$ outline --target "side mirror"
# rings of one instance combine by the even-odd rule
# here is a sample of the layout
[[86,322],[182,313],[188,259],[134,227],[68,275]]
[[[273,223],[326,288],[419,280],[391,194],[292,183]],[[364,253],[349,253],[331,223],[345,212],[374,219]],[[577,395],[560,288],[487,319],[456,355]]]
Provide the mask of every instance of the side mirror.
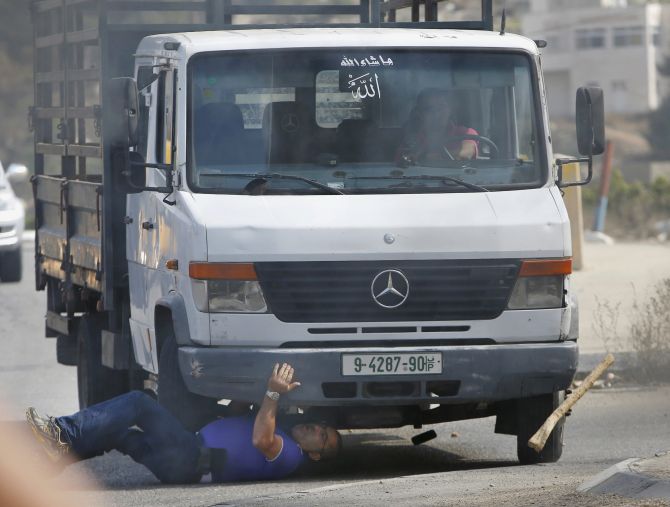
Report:
[[[558,173],[557,185],[562,188],[585,185],[591,181],[593,176],[593,156],[602,154],[605,149],[604,102],[602,89],[597,87],[580,87],[576,94],[576,126],[578,149],[582,158],[557,159]],[[588,172],[586,178],[577,181],[565,182],[563,176],[563,166],[568,164],[586,162],[588,166]]]
[[109,113],[106,117],[107,122],[104,126],[105,131],[105,135],[110,141],[112,145],[128,147],[136,147],[139,142],[139,121],[138,117],[139,109],[139,105],[138,90],[136,82],[133,78],[125,77],[120,78],[115,78],[110,81],[108,91],[108,109]]
[[23,183],[27,181],[29,176],[29,171],[27,167],[23,164],[11,163],[6,172],[6,177],[9,182],[13,185]]
[[580,154],[584,156],[590,156],[603,154],[605,147],[604,105],[603,92],[601,88],[593,87],[582,87],[577,90],[576,97],[576,125],[578,148]]
[[[133,151],[131,152],[121,146],[117,146],[112,149],[112,162],[116,179],[117,189],[122,192],[133,194],[148,191],[154,191],[164,193],[169,195],[174,191],[173,186],[173,179],[172,166],[158,163],[147,163],[144,158],[140,153]],[[166,176],[167,186],[163,187],[150,187],[146,186],[147,168],[154,168],[165,171]],[[173,204],[173,201],[163,200],[168,204]]]
[[147,167],[143,156],[137,152],[129,152],[129,167],[126,175],[126,179],[128,183],[135,191],[142,190],[146,188]]
[[130,194],[134,194],[144,191],[146,187],[146,167],[142,156],[138,153],[134,152],[129,152],[124,146],[114,146],[112,150],[111,158],[116,180],[116,187],[118,191]]

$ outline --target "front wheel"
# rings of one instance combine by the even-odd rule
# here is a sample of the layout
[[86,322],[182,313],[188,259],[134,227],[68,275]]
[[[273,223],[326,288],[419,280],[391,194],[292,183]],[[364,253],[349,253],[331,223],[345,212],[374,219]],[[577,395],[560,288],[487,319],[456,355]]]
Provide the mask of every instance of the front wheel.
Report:
[[553,411],[557,408],[561,401],[561,397],[559,392],[547,394],[517,400],[518,433],[517,438],[517,455],[521,464],[531,464],[556,462],[561,458],[563,447],[563,440],[564,418],[559,421],[549,437],[543,450],[539,453],[528,446],[528,440],[541,426]]
[[170,333],[165,339],[160,350],[159,361],[158,394],[158,402],[171,412],[182,424],[185,428],[191,431],[196,431],[209,422],[215,419],[218,413],[216,400],[206,397],[191,393],[187,388],[180,371],[178,360],[178,347],[174,334]]

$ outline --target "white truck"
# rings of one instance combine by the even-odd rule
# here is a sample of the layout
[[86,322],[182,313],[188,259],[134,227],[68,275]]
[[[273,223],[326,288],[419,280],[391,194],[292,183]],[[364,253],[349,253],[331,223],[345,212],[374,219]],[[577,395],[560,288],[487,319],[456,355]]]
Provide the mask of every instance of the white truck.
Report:
[[[590,174],[581,182],[565,182],[553,156],[538,42],[493,29],[491,0],[482,0],[480,20],[439,21],[436,1],[362,0],[356,5],[333,2],[294,5],[213,0],[170,2],[39,0],[34,3],[36,34],[36,104],[31,115],[36,135],[37,285],[47,291],[47,335],[57,337],[59,362],[76,365],[82,407],[132,388],[157,387],[158,399],[193,429],[224,399],[255,403],[264,396],[267,373],[276,362],[291,362],[303,386],[280,400],[285,411],[326,420],[340,428],[393,427],[497,416],[496,432],[517,435],[519,460],[524,463],[556,461],[562,453],[562,424],[539,454],[525,444],[570,385],[578,363],[577,305],[570,287],[571,255],[570,226],[560,187],[590,181],[592,156],[603,152],[602,91],[583,87],[577,91],[577,139]],[[282,25],[250,25],[248,19],[303,15]],[[411,8],[412,22],[397,22],[397,9]],[[167,23],[168,15],[187,15],[190,25]],[[335,17],[305,24],[317,13]]]

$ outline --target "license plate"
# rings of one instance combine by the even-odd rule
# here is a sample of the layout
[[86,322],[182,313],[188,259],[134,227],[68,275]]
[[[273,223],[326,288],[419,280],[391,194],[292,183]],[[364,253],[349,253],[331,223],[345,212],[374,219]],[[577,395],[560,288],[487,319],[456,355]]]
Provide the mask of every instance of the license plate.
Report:
[[342,372],[344,376],[367,375],[406,375],[429,374],[438,374],[442,373],[441,353],[401,353],[397,354],[342,354]]

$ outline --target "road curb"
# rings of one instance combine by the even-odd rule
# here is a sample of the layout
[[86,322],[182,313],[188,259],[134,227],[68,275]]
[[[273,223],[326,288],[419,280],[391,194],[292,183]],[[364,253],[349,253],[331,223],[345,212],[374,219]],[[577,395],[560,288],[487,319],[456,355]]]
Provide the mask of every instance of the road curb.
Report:
[[641,461],[641,458],[630,458],[614,465],[581,484],[577,489],[578,492],[596,494],[612,494],[630,498],[647,499],[653,498],[670,500],[670,480],[655,477],[634,471],[633,465]]

